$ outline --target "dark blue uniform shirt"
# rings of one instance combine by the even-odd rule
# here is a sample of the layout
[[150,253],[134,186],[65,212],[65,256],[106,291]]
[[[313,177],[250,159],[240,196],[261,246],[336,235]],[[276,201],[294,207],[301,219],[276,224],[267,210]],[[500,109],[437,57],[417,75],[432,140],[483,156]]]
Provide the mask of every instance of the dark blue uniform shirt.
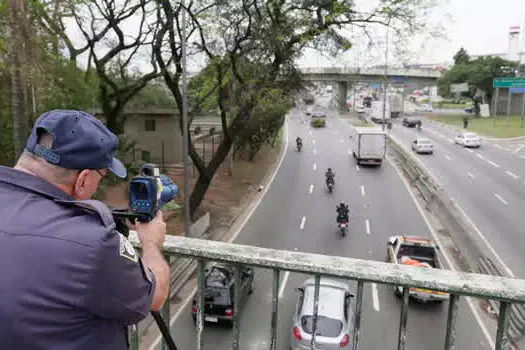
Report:
[[87,206],[95,209],[89,210],[74,202],[61,190],[39,178],[10,168],[0,167],[0,349],[5,350],[81,350],[126,349],[125,326],[138,322],[146,317],[150,309],[155,287],[155,279],[128,241],[117,231],[109,210],[100,202],[88,201]]

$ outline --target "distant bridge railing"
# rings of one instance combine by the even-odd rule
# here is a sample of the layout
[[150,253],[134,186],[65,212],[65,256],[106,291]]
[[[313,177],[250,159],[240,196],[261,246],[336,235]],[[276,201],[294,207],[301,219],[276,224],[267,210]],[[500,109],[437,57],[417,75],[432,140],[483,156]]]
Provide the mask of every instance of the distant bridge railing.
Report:
[[[353,350],[359,349],[363,289],[365,283],[376,283],[408,287],[403,288],[397,350],[405,350],[409,297],[409,291],[411,287],[444,292],[450,294],[444,350],[456,349],[456,323],[460,296],[469,296],[498,301],[500,305],[495,346],[496,350],[506,349],[509,344],[508,329],[508,316],[511,304],[525,302],[525,280],[478,274],[397,265],[375,261],[271,249],[199,239],[173,236],[167,236],[162,250],[166,256],[193,258],[198,260],[197,349],[203,349],[203,293],[206,262],[213,261],[228,263],[235,267],[235,276],[240,277],[242,267],[246,265],[254,267],[271,269],[273,273],[271,328],[269,342],[271,350],[277,350],[277,328],[280,280],[281,270],[315,275],[315,299],[313,309],[313,323],[312,330],[316,329],[317,323],[320,277],[330,277],[357,281],[357,287],[353,337]],[[232,349],[238,350],[240,325],[238,319],[240,304],[240,283],[236,283],[234,293],[233,334]],[[132,326],[130,330],[130,349],[138,349],[139,342],[137,328]],[[169,303],[165,304],[162,315],[169,324]],[[129,237],[138,248],[136,234],[132,233]],[[310,347],[315,350],[315,334]]]
[[[327,67],[325,68],[301,68],[299,69],[302,74],[319,75],[365,75],[384,76],[384,68],[366,68],[362,69],[353,67]],[[403,68],[398,68],[392,67],[387,70],[387,76],[403,76],[408,77],[431,78],[437,78],[441,77],[441,72],[431,69]]]

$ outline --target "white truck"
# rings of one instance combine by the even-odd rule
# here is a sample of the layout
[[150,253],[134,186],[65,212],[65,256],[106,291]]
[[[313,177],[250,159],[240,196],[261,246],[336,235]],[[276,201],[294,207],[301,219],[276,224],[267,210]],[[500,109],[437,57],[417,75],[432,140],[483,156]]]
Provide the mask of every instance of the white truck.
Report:
[[356,127],[350,136],[352,153],[358,164],[371,164],[380,166],[386,155],[387,147],[387,138],[386,133],[379,128],[371,127]]
[[393,118],[397,118],[401,116],[402,116],[404,110],[403,105],[403,99],[401,95],[397,94],[393,94],[389,96],[389,103],[390,117]]

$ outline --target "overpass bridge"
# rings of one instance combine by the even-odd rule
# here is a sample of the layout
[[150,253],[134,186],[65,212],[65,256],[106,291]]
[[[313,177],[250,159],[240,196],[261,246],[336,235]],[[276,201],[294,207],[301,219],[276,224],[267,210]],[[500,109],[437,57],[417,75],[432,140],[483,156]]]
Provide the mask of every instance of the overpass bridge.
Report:
[[[359,83],[382,83],[384,79],[384,67],[368,68],[363,69],[359,68],[328,67],[326,68],[302,68],[300,71],[304,80],[314,82],[329,82],[338,85],[337,94],[339,108],[342,112],[347,110],[346,99],[347,93],[349,86]],[[433,86],[437,85],[437,81],[441,76],[441,72],[433,69],[409,68],[403,68],[393,67],[387,69],[387,77],[390,85],[403,85],[404,87],[418,89],[427,86]]]

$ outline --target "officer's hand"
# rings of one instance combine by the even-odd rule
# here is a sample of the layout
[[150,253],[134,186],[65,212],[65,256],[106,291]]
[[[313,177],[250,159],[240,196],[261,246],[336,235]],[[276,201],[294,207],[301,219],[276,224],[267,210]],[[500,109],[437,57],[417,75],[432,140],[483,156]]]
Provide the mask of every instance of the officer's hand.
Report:
[[136,226],[138,235],[140,241],[143,246],[147,244],[153,244],[158,247],[161,247],[163,244],[166,232],[166,224],[163,219],[163,215],[161,210],[158,210],[156,215],[154,219],[148,223],[144,223],[136,222]]

